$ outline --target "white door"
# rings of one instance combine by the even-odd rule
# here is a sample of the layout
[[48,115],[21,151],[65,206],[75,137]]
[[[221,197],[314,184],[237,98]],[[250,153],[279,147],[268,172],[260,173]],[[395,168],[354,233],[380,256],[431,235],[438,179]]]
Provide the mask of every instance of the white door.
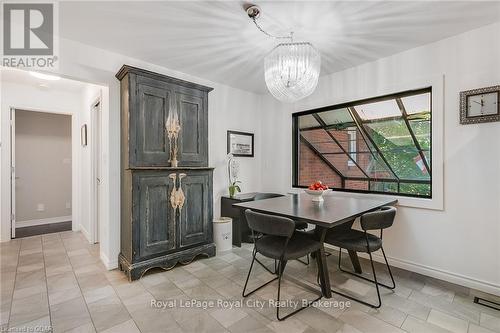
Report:
[[99,243],[99,227],[100,207],[99,203],[100,203],[101,194],[100,192],[102,180],[101,173],[101,159],[102,161],[101,152],[101,103],[99,101],[92,106],[91,114],[92,118],[92,141],[91,145],[92,149],[93,171],[93,208],[92,235],[92,243]]
[[11,238],[15,238],[16,222],[15,218],[16,212],[16,193],[15,188],[16,184],[15,165],[15,109],[11,108],[10,113],[10,120],[11,126],[10,130],[11,144]]

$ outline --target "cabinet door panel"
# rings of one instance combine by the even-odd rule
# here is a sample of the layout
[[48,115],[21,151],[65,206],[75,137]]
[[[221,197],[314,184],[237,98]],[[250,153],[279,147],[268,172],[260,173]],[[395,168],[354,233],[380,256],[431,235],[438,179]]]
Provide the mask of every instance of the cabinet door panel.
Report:
[[179,138],[179,164],[185,166],[206,166],[208,163],[208,140],[207,142],[208,130],[207,122],[208,120],[206,106],[205,97],[198,92],[191,92],[187,89],[182,92],[176,92],[176,105],[179,116],[181,127],[181,132]]
[[185,203],[179,217],[179,223],[180,229],[179,231],[180,245],[182,247],[193,245],[200,243],[206,242],[212,239],[212,231],[211,227],[212,209],[211,176],[209,172],[200,172],[198,173],[190,173],[182,181],[182,186],[185,196]]
[[135,166],[162,165],[168,165],[169,155],[169,147],[168,140],[165,129],[165,125],[170,110],[171,98],[171,93],[163,87],[155,87],[144,84],[138,84],[138,112],[136,116],[137,124],[136,140],[137,144],[135,148],[136,157],[135,162]]
[[175,237],[175,217],[169,200],[173,187],[173,183],[166,173],[156,174],[149,172],[143,172],[135,175],[135,179],[137,188],[137,192],[135,204],[139,205],[138,210],[138,219],[134,222],[139,224],[138,255],[141,258],[165,252],[174,249],[176,244]]

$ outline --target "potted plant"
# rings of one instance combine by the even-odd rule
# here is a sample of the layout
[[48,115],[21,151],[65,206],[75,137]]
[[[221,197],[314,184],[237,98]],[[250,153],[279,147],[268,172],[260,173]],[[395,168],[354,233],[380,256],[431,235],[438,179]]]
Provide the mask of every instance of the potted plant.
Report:
[[228,154],[228,172],[229,188],[228,186],[230,198],[233,198],[235,194],[241,192],[241,187],[236,184],[241,184],[241,182],[237,180],[239,169],[239,165],[237,161],[234,157],[232,153]]
[[235,181],[231,183],[229,187],[229,194],[232,199],[235,195],[237,193],[241,192],[241,189],[239,185],[236,184],[241,183],[240,181]]

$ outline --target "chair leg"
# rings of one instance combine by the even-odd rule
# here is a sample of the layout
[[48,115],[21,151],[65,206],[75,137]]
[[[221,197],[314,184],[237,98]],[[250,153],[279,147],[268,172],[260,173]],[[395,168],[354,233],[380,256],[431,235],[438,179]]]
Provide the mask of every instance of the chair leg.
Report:
[[[339,256],[338,267],[341,272],[346,273],[372,283],[375,283],[375,281],[359,274],[349,271],[342,269],[341,264],[341,257],[342,249],[340,249],[339,254]],[[396,285],[391,271],[387,260],[384,251],[381,247],[384,258],[387,267],[392,281],[392,286],[388,286],[388,285],[378,282],[376,283],[379,285],[391,290],[395,289]]]
[[382,246],[381,248],[386,265],[392,281],[392,287],[389,287],[389,289],[394,289],[396,286],[394,278],[391,270],[386,257],[385,252]]
[[277,262],[278,261],[274,260],[274,271],[272,271],[257,258],[255,258],[255,261],[262,266],[265,270],[274,275],[277,274]]
[[332,289],[332,292],[352,300],[371,307],[374,308],[380,308],[381,304],[381,299],[379,287],[380,285],[389,289],[395,289],[395,282],[383,248],[381,248],[384,258],[387,267],[392,281],[392,287],[381,283],[377,281],[376,271],[375,270],[374,263],[371,251],[367,251],[370,258],[370,262],[374,279],[372,280],[354,273],[346,271],[341,268],[341,257],[342,249],[340,249],[339,256],[338,266],[341,271],[363,279],[370,282],[374,283],[377,291],[378,304],[372,304],[356,298],[346,294]]
[[243,290],[242,295],[244,297],[246,297],[252,294],[256,291],[262,288],[272,282],[279,278],[278,277],[278,276],[269,281],[262,285],[251,291],[246,294],[245,293],[249,279],[251,272],[253,267],[254,261],[257,261],[256,256],[257,253],[255,248],[254,247],[251,264],[248,273]]
[[284,261],[280,260],[278,267],[278,286],[277,301],[276,316],[278,320],[278,321],[282,321],[291,316],[309,307],[323,297],[322,293],[320,293],[319,297],[311,301],[305,306],[299,308],[284,316],[285,317],[280,317],[280,302],[281,282],[284,270],[286,265],[286,261]]

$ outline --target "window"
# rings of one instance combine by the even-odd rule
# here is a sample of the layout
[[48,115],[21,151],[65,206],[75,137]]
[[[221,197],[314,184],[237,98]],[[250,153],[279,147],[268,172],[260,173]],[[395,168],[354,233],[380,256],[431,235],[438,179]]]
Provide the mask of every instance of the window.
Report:
[[431,88],[421,89],[386,96],[308,111],[293,114],[294,137],[293,180],[293,187],[306,187],[319,179],[331,188],[344,191],[399,194],[406,196],[432,198],[431,151]]

